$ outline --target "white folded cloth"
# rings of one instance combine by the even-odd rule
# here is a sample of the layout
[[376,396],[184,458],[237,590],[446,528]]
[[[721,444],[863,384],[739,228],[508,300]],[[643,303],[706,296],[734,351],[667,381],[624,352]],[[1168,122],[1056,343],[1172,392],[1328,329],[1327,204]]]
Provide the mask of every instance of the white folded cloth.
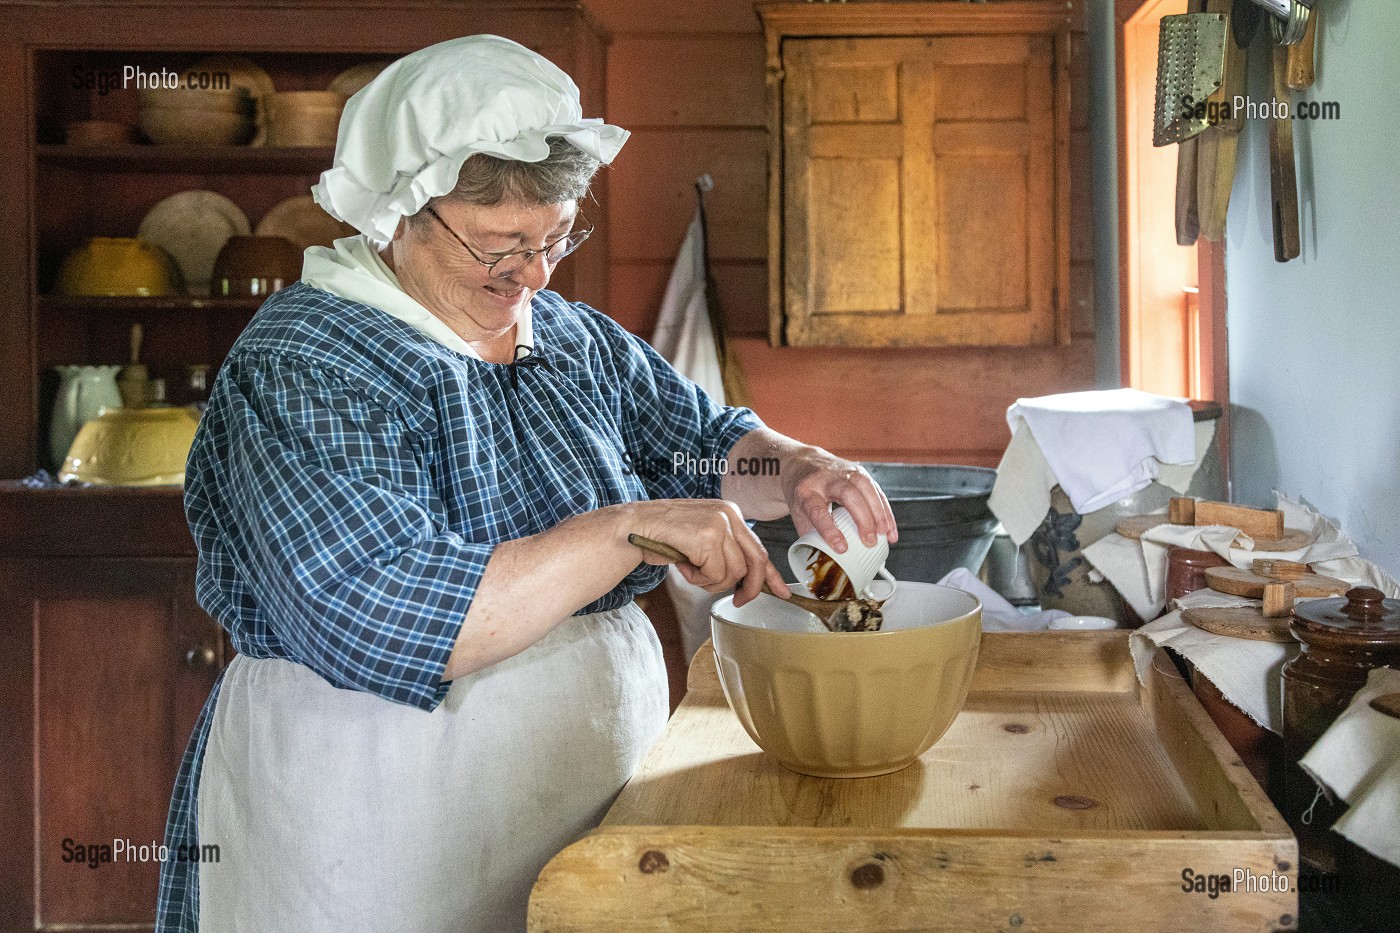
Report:
[[1067,611],[1053,609],[1030,613],[1021,611],[965,568],[956,568],[941,579],[938,584],[957,588],[976,597],[982,602],[982,627],[984,631],[1031,631],[1047,629],[1051,620],[1071,615]]
[[[1257,724],[1278,734],[1283,733],[1281,675],[1284,664],[1299,652],[1298,645],[1233,638],[1209,633],[1185,622],[1178,609],[1134,631],[1130,636],[1129,645],[1140,681],[1145,683],[1157,646],[1169,647],[1186,658],[1219,689],[1225,699],[1244,712]],[[1260,603],[1202,589],[1177,602],[1184,608],[1212,608],[1249,605]]]
[[1039,445],[1058,482],[1079,514],[1087,514],[1140,490],[1158,476],[1160,463],[1189,464],[1195,459],[1193,416],[1187,402],[1128,388],[1113,390],[1070,393],[1018,400],[1006,413],[1012,432],[1024,420]]
[[1007,410],[1012,439],[1003,456],[989,504],[1016,544],[1026,541],[1043,520],[1050,504],[1050,489],[1059,484],[1080,514],[1087,514],[1138,492],[1155,479],[1184,494],[1215,432],[1213,420],[1193,425],[1193,415],[1185,402],[1128,389],[1063,394],[1019,401]]
[[1400,720],[1370,708],[1370,700],[1381,695],[1400,692],[1400,671],[1381,667],[1370,672],[1366,686],[1357,693],[1348,707],[1299,762],[1301,767],[1333,794],[1351,806],[1331,828],[1378,858],[1400,867]]

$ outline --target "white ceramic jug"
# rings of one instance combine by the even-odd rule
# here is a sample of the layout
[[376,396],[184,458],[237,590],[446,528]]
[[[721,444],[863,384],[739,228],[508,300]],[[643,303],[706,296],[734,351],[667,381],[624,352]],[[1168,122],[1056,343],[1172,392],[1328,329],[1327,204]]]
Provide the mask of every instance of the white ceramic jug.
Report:
[[123,402],[114,377],[122,367],[114,365],[87,366],[67,365],[55,367],[61,379],[53,411],[50,432],[50,454],[54,463],[61,466],[78,431],[85,423],[98,415],[103,408],[120,408]]

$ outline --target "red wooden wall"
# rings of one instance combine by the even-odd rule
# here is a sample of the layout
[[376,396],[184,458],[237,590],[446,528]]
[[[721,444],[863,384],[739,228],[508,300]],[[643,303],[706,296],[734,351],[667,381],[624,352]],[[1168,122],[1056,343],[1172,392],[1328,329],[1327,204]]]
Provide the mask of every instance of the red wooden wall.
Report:
[[1073,339],[1069,347],[1048,349],[863,351],[770,347],[767,342],[767,239],[765,94],[763,40],[751,0],[695,0],[666,4],[646,0],[585,0],[585,6],[611,36],[607,67],[608,119],[635,134],[609,170],[608,191],[611,231],[610,314],[639,335],[651,334],[670,268],[693,211],[693,181],[702,171],[712,175],[716,188],[708,197],[712,257],[719,295],[754,395],[754,409],[775,429],[848,456],[877,460],[995,465],[1009,437],[1003,412],[1016,398],[1089,388],[1093,386],[1093,275],[1090,147],[1087,114],[1087,50],[1082,30],[1074,35],[1072,68],[1071,227]]

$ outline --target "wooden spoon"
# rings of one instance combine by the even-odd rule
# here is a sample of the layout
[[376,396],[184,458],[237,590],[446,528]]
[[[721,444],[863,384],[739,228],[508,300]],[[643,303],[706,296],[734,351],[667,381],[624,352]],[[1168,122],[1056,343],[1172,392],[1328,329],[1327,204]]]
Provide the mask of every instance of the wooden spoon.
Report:
[[[833,626],[831,619],[839,613],[843,613],[852,618],[865,619],[872,610],[876,617],[874,627],[867,630],[879,630],[879,609],[884,600],[823,600],[792,594],[785,600],[815,616],[832,632],[854,630]],[[628,534],[629,543],[643,550],[674,562],[691,562],[684,553],[669,545],[640,535]],[[784,599],[773,592],[765,580],[761,591],[776,598]]]
[[1375,697],[1369,702],[1372,708],[1391,717],[1400,718],[1400,693],[1391,693]]

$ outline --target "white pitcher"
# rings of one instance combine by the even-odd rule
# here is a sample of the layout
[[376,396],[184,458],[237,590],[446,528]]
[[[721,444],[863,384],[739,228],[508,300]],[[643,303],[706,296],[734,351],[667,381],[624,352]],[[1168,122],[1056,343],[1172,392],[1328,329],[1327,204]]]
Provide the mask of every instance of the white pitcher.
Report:
[[53,411],[50,432],[50,452],[53,463],[62,464],[78,431],[85,423],[98,415],[103,408],[120,408],[123,402],[114,377],[122,367],[114,365],[84,366],[67,365],[55,367],[61,379]]

